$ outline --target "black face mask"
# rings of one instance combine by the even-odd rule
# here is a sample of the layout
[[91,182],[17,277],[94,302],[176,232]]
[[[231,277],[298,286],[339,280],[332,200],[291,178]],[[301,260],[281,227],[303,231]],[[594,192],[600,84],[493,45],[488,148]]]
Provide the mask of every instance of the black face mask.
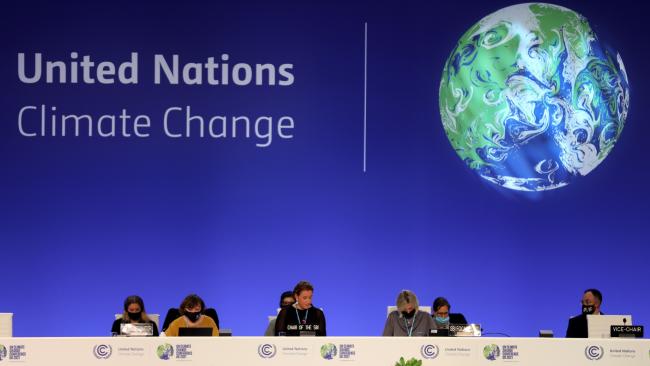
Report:
[[402,312],[403,317],[409,319],[413,318],[416,312],[416,310],[412,310],[411,312],[402,311],[401,314]]
[[128,312],[128,318],[131,320],[135,321],[139,321],[141,318],[141,312]]
[[588,315],[593,314],[595,311],[595,307],[592,305],[582,305],[582,312],[583,314]]
[[198,321],[199,318],[201,314],[201,312],[185,312],[185,314],[184,314],[190,321],[194,322]]

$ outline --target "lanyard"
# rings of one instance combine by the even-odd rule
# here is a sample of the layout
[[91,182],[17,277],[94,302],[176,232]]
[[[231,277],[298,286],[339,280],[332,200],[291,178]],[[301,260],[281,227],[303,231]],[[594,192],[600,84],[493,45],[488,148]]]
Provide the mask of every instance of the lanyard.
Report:
[[307,319],[308,315],[308,311],[309,309],[306,310],[306,313],[304,319],[301,321],[297,308],[295,308],[297,318],[299,322],[299,324],[306,324]]
[[405,326],[407,331],[408,337],[411,337],[414,329],[417,312],[418,311],[416,311],[413,317],[413,320],[410,329],[409,328],[408,323],[406,318],[404,318],[405,322]]

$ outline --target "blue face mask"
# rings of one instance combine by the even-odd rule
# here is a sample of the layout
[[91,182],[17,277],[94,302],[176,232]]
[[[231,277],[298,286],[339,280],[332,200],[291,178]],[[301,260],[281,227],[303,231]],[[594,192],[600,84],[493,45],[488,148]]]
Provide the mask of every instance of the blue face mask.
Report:
[[442,324],[447,324],[449,322],[449,318],[448,316],[443,318],[443,317],[436,316],[435,319],[436,322]]

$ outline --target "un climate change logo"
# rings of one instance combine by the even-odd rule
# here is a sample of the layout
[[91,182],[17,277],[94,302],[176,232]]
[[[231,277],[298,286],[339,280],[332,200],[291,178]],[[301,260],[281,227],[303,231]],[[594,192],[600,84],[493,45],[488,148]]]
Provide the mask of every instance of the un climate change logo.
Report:
[[162,360],[168,360],[172,358],[174,354],[174,350],[172,345],[166,343],[158,346],[156,352],[157,356]]
[[4,360],[6,358],[7,354],[7,350],[5,346],[0,344],[0,361]]
[[101,344],[99,345],[95,345],[93,349],[93,353],[96,358],[99,359],[108,359],[112,354],[112,347],[109,345]]
[[271,344],[260,344],[258,348],[258,353],[260,357],[265,358],[273,358],[276,354],[276,350],[277,352],[275,345]]
[[500,357],[500,348],[495,344],[489,344],[491,345],[486,345],[483,349],[483,354],[486,359],[491,361],[495,361],[496,359]]
[[335,345],[331,343],[330,343],[322,345],[320,350],[321,356],[325,359],[330,360],[335,358],[337,354],[337,349]]
[[600,346],[596,346],[592,345],[593,346],[587,346],[585,349],[585,355],[587,359],[592,360],[599,360],[603,357],[604,353],[604,349]]
[[426,344],[421,347],[421,355],[426,359],[435,359],[439,354],[439,349],[437,345]]

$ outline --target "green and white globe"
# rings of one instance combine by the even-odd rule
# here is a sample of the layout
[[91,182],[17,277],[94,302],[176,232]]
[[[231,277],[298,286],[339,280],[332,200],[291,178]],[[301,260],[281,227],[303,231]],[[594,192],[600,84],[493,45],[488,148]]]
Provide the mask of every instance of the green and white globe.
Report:
[[627,76],[621,57],[603,44],[592,30],[586,18],[568,8],[542,3],[529,3],[506,7],[485,17],[465,32],[445,64],[439,91],[439,103],[442,122],[449,141],[462,160],[484,179],[506,188],[525,191],[542,191],[565,186],[578,177],[586,175],[599,165],[612,150],[623,129],[629,107],[630,94]]

